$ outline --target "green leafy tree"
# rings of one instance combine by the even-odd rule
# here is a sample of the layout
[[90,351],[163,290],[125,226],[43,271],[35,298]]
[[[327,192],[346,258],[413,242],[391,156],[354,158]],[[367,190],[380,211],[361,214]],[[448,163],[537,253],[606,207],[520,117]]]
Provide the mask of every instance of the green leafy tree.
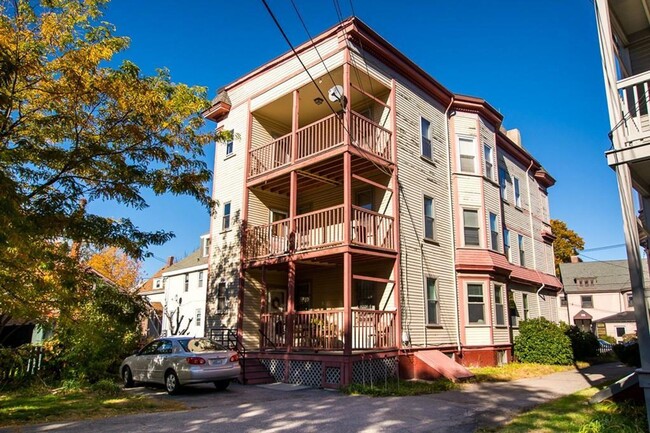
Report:
[[570,262],[571,256],[578,254],[578,251],[584,249],[584,239],[574,231],[568,228],[565,222],[561,221],[562,220],[550,219],[552,231],[556,238],[553,243],[555,258],[555,264],[556,274],[560,275],[559,263],[566,263]]
[[143,232],[127,218],[116,219],[92,213],[79,203],[106,200],[137,209],[148,207],[142,191],[191,195],[211,210],[208,184],[211,174],[203,159],[204,146],[220,139],[220,135],[205,126],[200,113],[209,106],[205,89],[172,82],[169,72],[163,69],[151,76],[144,75],[136,65],[127,60],[114,67],[113,57],[128,48],[129,38],[116,35],[113,26],[100,20],[106,0],[0,0],[0,313],[0,321],[11,316],[45,322],[48,316],[66,313],[66,302],[74,304],[80,295],[77,285],[88,277],[69,255],[68,241],[85,242],[99,249],[112,246],[137,259],[145,255],[148,246],[164,243],[174,235],[165,231]]
[[573,361],[573,352],[570,338],[565,333],[561,326],[542,317],[543,318],[525,320],[520,323],[519,330],[519,335],[515,338],[514,345],[514,356],[521,362],[557,365],[570,365]]

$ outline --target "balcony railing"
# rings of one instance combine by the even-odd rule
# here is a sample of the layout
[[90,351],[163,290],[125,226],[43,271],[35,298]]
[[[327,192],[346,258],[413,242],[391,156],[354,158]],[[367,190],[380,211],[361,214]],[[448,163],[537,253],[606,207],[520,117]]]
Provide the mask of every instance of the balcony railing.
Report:
[[356,206],[352,206],[352,219],[353,223],[352,238],[353,242],[365,245],[389,249],[394,249],[393,230],[393,217],[388,216]]
[[[344,330],[344,311],[341,307],[337,309],[294,312],[291,316],[287,313],[270,313],[262,315],[261,331],[266,337],[263,341],[263,348],[284,348],[288,346],[289,327],[293,336],[290,346],[297,349],[330,350],[343,350],[345,345]],[[352,350],[388,349],[397,347],[397,340],[395,324],[396,320],[396,312],[354,308],[352,312]]]
[[650,138],[650,122],[649,113],[650,103],[650,72],[646,72],[619,81],[617,84],[622,106],[623,126],[625,129],[626,141],[626,145],[631,145],[635,141]]
[[[296,161],[300,161],[343,144],[346,131],[343,125],[343,119],[341,115],[336,113],[296,130]],[[352,145],[356,146],[369,154],[391,161],[393,157],[391,146],[391,132],[380,125],[352,111],[350,133]],[[291,164],[293,151],[292,135],[291,133],[274,140],[267,144],[258,148],[250,150],[250,160],[249,177],[254,177]]]
[[[342,244],[344,240],[344,208],[342,204],[332,207],[300,215],[295,218],[295,232],[293,236],[289,231],[289,219],[282,220],[274,223],[251,227],[246,230],[246,256],[251,259],[289,254],[291,251],[301,252],[329,247]],[[393,250],[395,246],[393,237],[394,223],[394,217],[353,206],[352,211],[351,232],[352,242],[356,244]]]

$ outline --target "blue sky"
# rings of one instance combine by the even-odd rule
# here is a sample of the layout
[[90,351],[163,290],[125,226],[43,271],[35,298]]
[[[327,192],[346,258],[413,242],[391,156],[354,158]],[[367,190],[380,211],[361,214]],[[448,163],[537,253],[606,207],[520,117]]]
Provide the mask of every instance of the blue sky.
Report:
[[[356,15],[453,92],[485,98],[504,115],[504,127],[520,129],[524,147],[534,155],[556,179],[557,183],[550,191],[551,217],[563,220],[586,240],[586,249],[623,243],[621,215],[614,173],[606,164],[604,153],[611,145],[607,136],[609,130],[593,7],[591,0],[503,1],[435,1],[399,2],[379,0],[352,0]],[[131,47],[117,58],[132,60],[147,74],[160,67],[169,67],[174,81],[207,87],[211,98],[216,90],[289,49],[259,0],[218,1],[196,0],[182,2],[167,0],[150,1],[114,0],[107,7],[104,19],[117,26],[117,34],[131,37]],[[198,247],[199,236],[208,231],[209,221],[207,211],[187,197],[162,196],[150,197],[148,210],[138,211],[98,204],[93,210],[117,217],[128,216],[144,230],[172,230],[177,237],[163,246],[150,249],[155,256],[163,259],[170,255],[182,257]],[[315,35],[337,23],[338,19],[334,3],[329,1],[295,0],[310,32]],[[268,0],[294,45],[305,42],[308,38],[289,0]],[[624,247],[584,253],[595,259],[625,258]],[[145,262],[145,274],[150,275],[162,264],[156,258]],[[352,14],[349,0],[339,0],[344,17]],[[206,160],[211,167],[214,151],[213,147],[206,149]]]

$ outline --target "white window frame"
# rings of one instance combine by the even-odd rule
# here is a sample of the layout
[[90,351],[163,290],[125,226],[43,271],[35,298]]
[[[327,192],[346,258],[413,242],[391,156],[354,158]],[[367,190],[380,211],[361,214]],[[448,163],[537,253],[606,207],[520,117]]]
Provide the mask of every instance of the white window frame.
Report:
[[491,180],[494,180],[494,154],[493,149],[489,144],[484,144],[484,163],[485,177]]
[[184,292],[188,292],[189,290],[189,273],[185,273],[184,276]]
[[[432,138],[432,125],[431,121],[421,116],[420,119],[420,130],[421,156],[426,159],[430,161],[434,161],[434,157],[433,146],[431,136]],[[428,122],[428,128],[426,134],[426,138],[423,130],[424,122]],[[429,149],[429,155],[427,156],[424,151],[425,145],[427,145]]]
[[217,283],[217,313],[220,314],[224,313],[227,309],[226,300],[227,285],[225,281]]
[[524,267],[526,267],[526,256],[525,241],[525,237],[521,234],[517,234],[518,245],[519,261],[519,266]]
[[[231,219],[230,219],[232,211],[232,206],[231,201],[226,201],[228,202],[224,202],[223,206],[222,227],[222,231],[226,231],[231,229]],[[228,213],[226,213],[226,208],[228,211]]]
[[[426,325],[440,325],[440,299],[438,285],[438,278],[431,276],[426,276],[424,280],[425,309]],[[433,289],[434,299],[431,299],[429,295],[429,282],[433,280]],[[429,312],[430,310],[430,305],[433,301],[434,315],[435,313],[435,320],[433,322]]]
[[[487,325],[487,317],[485,313],[485,306],[486,302],[485,295],[485,286],[484,282],[467,282],[465,285],[466,292],[467,306],[467,321],[468,325]],[[470,321],[470,305],[481,305],[482,311],[482,319],[474,322]],[[469,290],[470,286],[477,286],[481,288],[481,302],[470,301],[470,295]],[[477,294],[472,296],[477,297]]]
[[[478,174],[477,164],[478,156],[477,142],[476,138],[468,136],[459,136],[457,139],[457,143],[458,157],[457,161],[458,165],[458,171],[462,173],[469,174]],[[462,169],[462,165],[463,155],[465,155],[461,153],[461,142],[471,142],[473,150],[473,155],[470,155],[474,158],[472,159],[473,165],[472,171],[466,171]]]
[[520,183],[519,178],[515,177],[513,179],[514,199],[514,203],[516,207],[520,208],[522,207],[521,192],[521,187]]
[[[504,286],[501,284],[494,284],[494,298],[495,320],[495,326],[506,326],[506,314],[504,300]],[[501,316],[499,316],[498,312],[501,312]]]
[[505,227],[503,232],[504,248],[504,253],[506,257],[509,262],[512,262],[512,252],[510,230],[506,228]]
[[195,326],[199,327],[202,326],[202,312],[201,308],[197,308],[195,311]]
[[527,293],[522,293],[522,304],[523,320],[527,320],[529,319],[530,307],[529,298]]
[[204,273],[203,271],[199,271],[198,274],[198,281],[197,283],[198,287],[203,287],[204,277]]
[[228,157],[234,154],[234,135],[235,137],[234,129],[232,129],[228,131],[231,135],[229,140],[228,138],[228,141],[226,141],[225,150],[225,156]]
[[158,278],[154,280],[154,289],[162,289],[163,287],[163,280],[162,278]]
[[489,211],[490,238],[490,248],[494,251],[499,252],[499,233],[498,226],[499,228],[498,219],[498,215]]
[[500,187],[501,197],[503,201],[507,202],[509,201],[508,197],[509,191],[508,185],[509,183],[507,179],[507,172],[505,167],[500,167],[498,168],[499,178],[499,183]]
[[[422,234],[424,238],[432,241],[436,241],[436,222],[435,201],[433,198],[425,194],[423,197],[423,234]],[[432,215],[427,217],[426,210],[426,203],[427,199],[431,201],[431,207]],[[429,222],[430,218],[431,230],[431,237],[427,236],[427,226]]]
[[[479,215],[479,209],[463,208],[462,207],[463,223],[462,227],[463,231],[463,246],[469,247],[480,248],[482,244],[481,223]],[[477,229],[478,245],[470,244],[466,244],[467,237],[465,232],[466,228]],[[476,212],[477,227],[467,227],[465,219],[465,212]]]

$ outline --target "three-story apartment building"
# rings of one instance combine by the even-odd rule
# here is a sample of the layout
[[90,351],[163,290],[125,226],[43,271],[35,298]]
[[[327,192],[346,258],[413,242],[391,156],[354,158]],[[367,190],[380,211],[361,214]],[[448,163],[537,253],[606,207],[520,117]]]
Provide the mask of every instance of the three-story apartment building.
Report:
[[[231,140],[216,148],[213,196],[221,204],[211,221],[211,288],[220,283],[227,296],[237,295],[237,330],[249,359],[258,359],[277,380],[320,386],[336,386],[396,372],[400,355],[437,349],[465,364],[493,364],[507,361],[518,320],[541,316],[557,320],[555,296],[562,284],[554,277],[547,190],[555,182],[522,146],[517,132],[502,129],[502,116],[484,100],[452,93],[355,17],[351,18],[296,48],[297,56],[292,52],[279,57],[221,89],[204,116],[233,134]],[[217,305],[208,305],[208,328],[226,325],[215,313]]]

